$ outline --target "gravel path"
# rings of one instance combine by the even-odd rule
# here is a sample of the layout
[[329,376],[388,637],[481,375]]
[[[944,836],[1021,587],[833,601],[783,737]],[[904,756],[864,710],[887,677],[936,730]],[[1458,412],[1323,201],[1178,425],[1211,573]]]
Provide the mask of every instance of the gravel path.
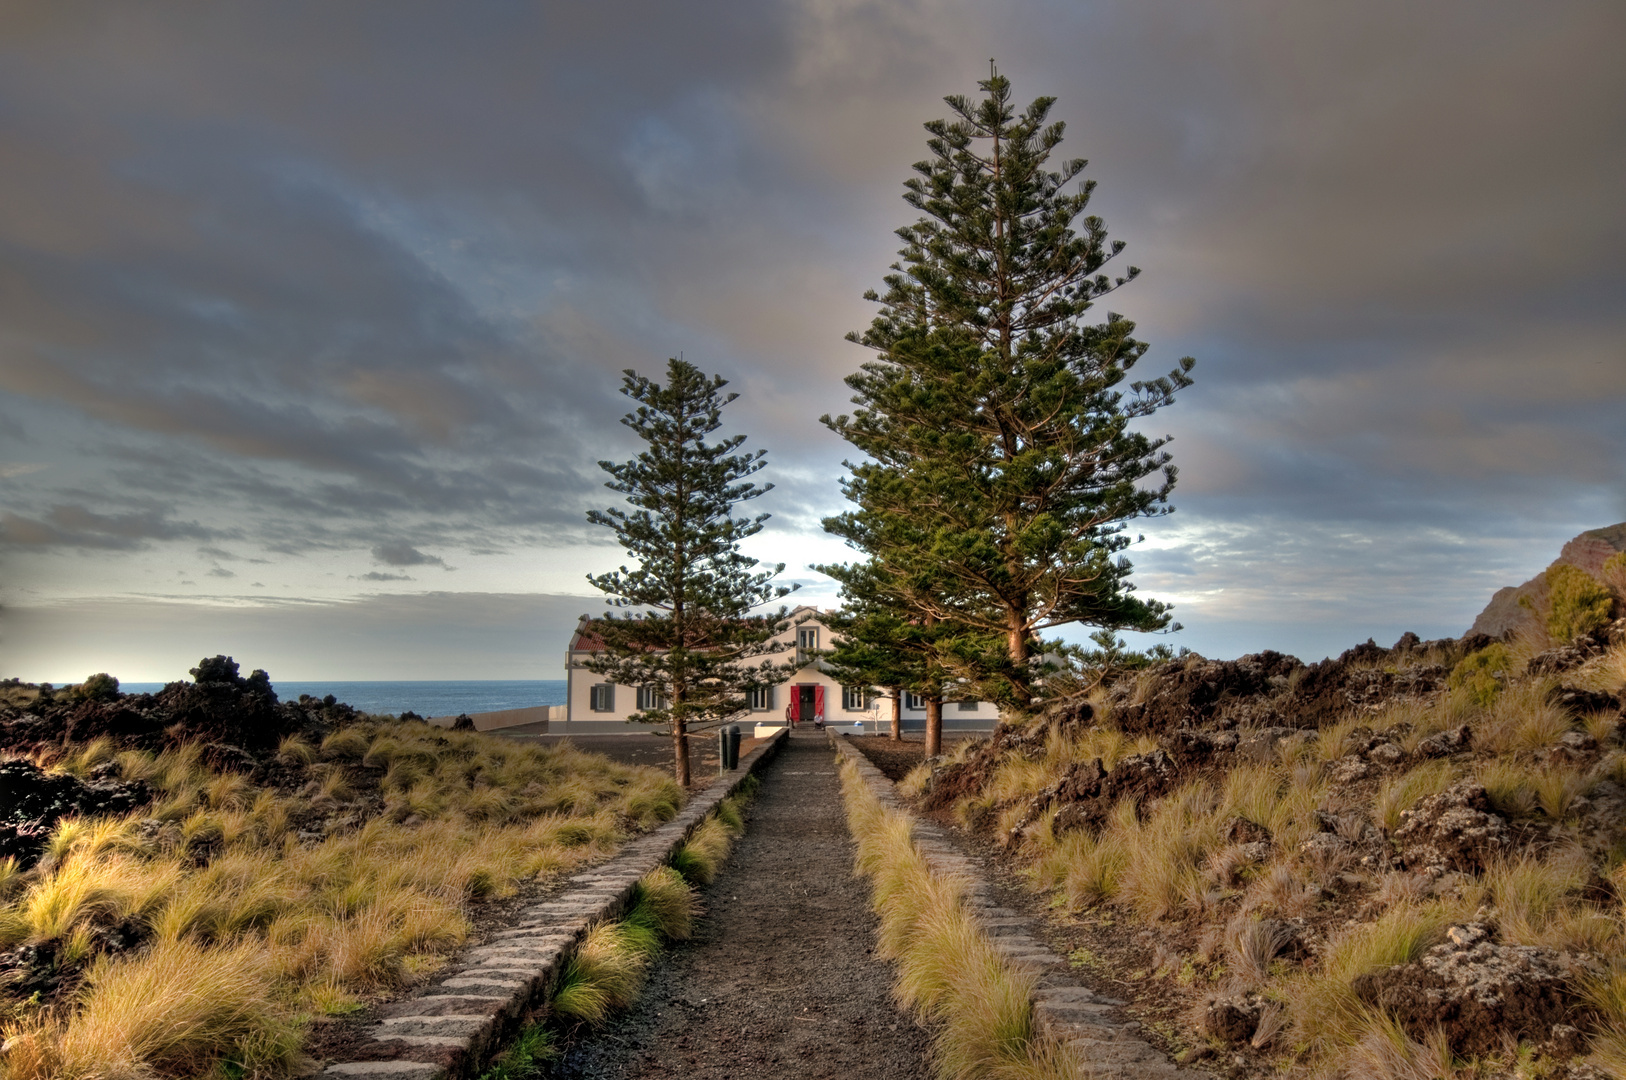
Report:
[[853,848],[845,827],[832,753],[822,733],[797,733],[767,768],[744,835],[719,879],[701,892],[705,912],[692,939],[662,956],[637,1007],[570,1047],[549,1071],[556,1078],[684,1077],[699,1080],[758,1077],[923,1080],[929,1076],[928,1033],[898,1011],[889,998],[892,970],[873,955],[875,918],[868,908],[866,886],[852,875]]

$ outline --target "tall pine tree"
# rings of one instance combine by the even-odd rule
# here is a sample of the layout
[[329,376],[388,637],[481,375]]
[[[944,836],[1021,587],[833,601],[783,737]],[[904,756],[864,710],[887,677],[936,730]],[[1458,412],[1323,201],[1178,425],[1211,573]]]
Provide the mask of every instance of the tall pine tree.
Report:
[[1097,216],[1084,216],[1094,181],[1069,189],[1087,165],[1078,158],[1049,167],[1064,127],[1046,120],[1054,98],[1039,98],[1017,115],[1008,80],[995,74],[981,84],[984,99],[946,98],[954,119],[927,123],[929,156],[906,183],[905,200],[923,216],[897,233],[905,243],[881,294],[865,294],[883,306],[867,331],[848,336],[879,354],[848,379],[856,411],[825,422],[866,455],[843,484],[856,509],[825,524],[869,556],[883,580],[930,584],[893,593],[909,618],[952,624],[941,657],[1002,705],[1024,710],[1034,702],[1040,632],[1068,623],[1146,631],[1169,627],[1167,606],[1133,596],[1125,528],[1130,519],[1164,514],[1177,475],[1161,439],[1130,430],[1190,384],[1191,357],[1167,376],[1120,387],[1148,346],[1133,338],[1133,323],[1114,313],[1095,323],[1085,317],[1094,303],[1137,275],[1109,276],[1103,269],[1122,249]]
[[844,603],[841,611],[823,619],[835,639],[832,649],[821,658],[826,672],[846,686],[884,687],[891,701],[891,727],[893,739],[901,739],[901,698],[906,691],[920,696],[927,705],[926,755],[935,757],[941,750],[941,705],[943,694],[943,670],[936,657],[939,644],[934,627],[906,617],[891,593],[878,578],[874,563],[813,567],[839,580]]
[[746,480],[764,467],[766,451],[736,453],[747,437],[742,434],[707,443],[705,438],[721,426],[721,409],[739,396],[721,393],[726,381],[681,360],[669,360],[665,387],[628,369],[621,392],[639,404],[621,420],[648,445],[630,462],[598,462],[612,478],[605,486],[625,495],[634,510],[589,511],[588,520],[612,529],[637,566],[587,578],[619,607],[640,609],[619,618],[608,615],[593,626],[607,647],[584,666],[618,684],[648,688],[655,697],[633,719],[671,724],[678,783],[691,782],[687,738],[691,724],[723,720],[745,708],[745,689],[784,680],[791,668],[765,659],[754,665],[748,661],[780,650],[771,640],[788,626],[787,614],[751,615],[753,609],[789,594],[793,588],[771,584],[784,565],[762,570],[738,548],[742,540],[760,531],[769,514],[734,518],[734,508],[773,489]]

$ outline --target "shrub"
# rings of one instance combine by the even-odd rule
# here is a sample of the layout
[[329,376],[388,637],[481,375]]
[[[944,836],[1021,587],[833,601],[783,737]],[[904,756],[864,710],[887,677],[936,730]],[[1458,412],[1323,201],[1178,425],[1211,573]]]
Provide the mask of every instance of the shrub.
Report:
[[1463,658],[1453,669],[1448,679],[1449,688],[1465,690],[1476,704],[1482,708],[1490,705],[1510,674],[1511,659],[1506,645],[1498,642],[1476,651]]
[[1567,643],[1589,634],[1607,624],[1612,614],[1614,599],[1609,589],[1585,571],[1568,564],[1560,564],[1550,568],[1545,575],[1550,593],[1550,607],[1546,621],[1547,630],[1559,642]]
[[98,673],[90,676],[82,683],[70,688],[71,697],[75,700],[106,701],[116,699],[119,695],[119,680],[107,673]]
[[1608,586],[1619,596],[1626,598],[1626,550],[1612,555],[1603,562],[1600,572],[1600,577],[1603,583]]

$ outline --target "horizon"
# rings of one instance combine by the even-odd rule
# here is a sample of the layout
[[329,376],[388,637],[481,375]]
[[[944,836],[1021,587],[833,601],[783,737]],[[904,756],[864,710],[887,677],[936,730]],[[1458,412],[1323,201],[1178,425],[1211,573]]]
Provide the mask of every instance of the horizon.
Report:
[[1067,130],[1056,159],[1089,158],[1096,213],[1142,275],[1092,313],[1123,312],[1152,347],[1133,375],[1151,378],[1191,354],[1197,383],[1141,429],[1169,435],[1179,478],[1172,517],[1128,522],[1139,593],[1172,603],[1183,632],[1149,638],[1221,659],[1272,649],[1312,662],[1363,642],[1462,635],[1496,590],[1528,580],[1579,533],[1626,519],[1625,209],[1610,178],[1626,173],[1626,9],[1603,3],[1385,3],[1318,11],[1279,1],[1227,13],[1170,2],[854,5],[835,10],[798,0],[684,12],[638,0],[578,8],[323,9],[253,2],[199,16],[179,6],[0,13],[0,146],[13,164],[0,177],[0,437],[0,676],[62,684],[104,670],[128,682],[161,682],[218,653],[291,682],[491,681],[559,678],[575,618],[605,610],[584,579],[624,560],[585,511],[617,504],[595,462],[631,456],[619,371],[656,375],[680,353],[739,392],[720,429],[767,451],[768,527],[744,549],[785,568],[797,602],[834,605],[834,584],[806,568],[849,555],[818,523],[844,508],[837,485],[850,448],[817,421],[850,407],[842,379],[870,356],[842,336],[863,326],[911,210],[900,196],[946,94],[974,95],[993,55],[1022,103],[1050,95]]

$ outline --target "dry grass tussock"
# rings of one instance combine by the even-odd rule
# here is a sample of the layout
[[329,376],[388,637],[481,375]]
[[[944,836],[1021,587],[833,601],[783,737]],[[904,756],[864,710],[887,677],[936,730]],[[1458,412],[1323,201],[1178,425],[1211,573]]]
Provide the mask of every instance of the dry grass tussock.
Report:
[[[1322,1075],[1405,1077],[1482,1075],[1502,1066],[1521,1070],[1533,1043],[1465,1066],[1439,1038],[1419,1040],[1353,990],[1361,976],[1416,959],[1457,923],[1488,919],[1501,942],[1589,955],[1605,971],[1584,989],[1590,1004],[1589,1054],[1598,1067],[1626,1077],[1626,881],[1626,833],[1604,810],[1626,790],[1626,758],[1616,711],[1574,712],[1561,688],[1626,693],[1626,642],[1558,675],[1526,674],[1525,664],[1555,641],[1540,631],[1468,656],[1459,666],[1467,675],[1426,696],[1408,696],[1336,717],[1290,755],[1260,762],[1196,762],[1153,797],[1130,795],[1059,834],[1054,826],[1061,802],[1024,829],[1016,852],[1034,889],[1108,939],[1130,938],[1129,926],[1158,928],[1157,956],[1132,955],[1162,994],[1252,993],[1259,1016],[1259,1068],[1301,1068]],[[1508,820],[1509,847],[1473,872],[1427,873],[1421,864],[1396,869],[1394,837],[1409,810],[1467,778],[1482,784],[1495,811]],[[1047,741],[1041,754],[1011,753],[994,763],[988,783],[954,807],[968,826],[1007,830],[1028,815],[1033,795],[1053,788],[1072,763],[1101,757],[1105,764],[1151,749],[1156,740],[1115,731],[1099,713],[1097,727]],[[889,954],[902,957],[915,936],[952,934],[952,910],[925,913],[932,886],[907,862],[908,822],[852,807],[855,833],[870,836],[860,867],[876,878],[877,902],[885,911],[895,890],[901,921],[882,930]],[[951,950],[938,940],[920,977],[928,987]],[[1423,740],[1465,727],[1470,740],[1441,751]],[[1287,950],[1285,920],[1307,948]],[[1134,693],[1151,693],[1150,675],[1141,672]],[[1200,1045],[1207,1035],[1183,1031],[1182,1037]],[[1585,731],[1598,746],[1565,736]],[[1237,1048],[1215,1043],[1222,1056]]]
[[712,880],[744,827],[743,810],[756,791],[759,781],[749,776],[735,795],[722,801],[666,865],[643,876],[627,911],[619,921],[605,922],[593,927],[565,970],[551,1003],[552,1016],[562,1021],[595,1025],[637,1000],[650,962],[667,941],[687,939],[699,914],[695,884]]
[[1041,888],[1059,890],[1072,908],[1085,908],[1109,900],[1131,908],[1151,921],[1180,912],[1202,910],[1224,898],[1228,888],[1253,876],[1239,849],[1224,838],[1227,826],[1238,818],[1265,827],[1281,847],[1291,850],[1317,829],[1316,809],[1327,798],[1327,785],[1317,771],[1271,766],[1247,766],[1233,769],[1218,788],[1204,779],[1190,782],[1145,808],[1129,798],[1118,802],[1104,831],[1073,830],[1057,838],[1046,821],[1031,840],[1034,882]]
[[[319,745],[286,740],[279,755],[294,779],[260,788],[241,775],[210,770],[196,746],[116,753],[104,741],[70,749],[54,766],[78,774],[112,759],[124,778],[144,780],[156,794],[152,805],[127,817],[61,821],[38,868],[0,875],[0,949],[40,945],[81,976],[59,999],[15,1006],[4,1033],[16,1049],[0,1060],[0,1075],[8,1080],[205,1074],[217,1066],[242,1075],[274,1076],[295,1066],[305,1016],[352,1011],[364,995],[394,992],[435,968],[469,933],[470,904],[511,894],[525,881],[553,876],[607,856],[629,832],[675,815],[682,796],[670,779],[652,770],[625,767],[565,747],[541,748],[417,725],[367,722],[338,730]],[[111,951],[103,944],[114,929],[135,945]]]
[[913,841],[910,817],[885,807],[869,792],[852,763],[842,760],[840,770],[849,827],[857,843],[857,872],[873,881],[872,903],[881,920],[879,952],[898,965],[894,994],[901,1004],[935,1025],[934,1064],[939,1075],[948,1078],[1030,1078],[1034,1080],[1069,1080],[1089,1074],[1073,1054],[1041,1037],[1033,1027],[1031,1008],[1033,975],[1010,968],[972,918],[964,902],[965,882],[952,876],[934,874]]

